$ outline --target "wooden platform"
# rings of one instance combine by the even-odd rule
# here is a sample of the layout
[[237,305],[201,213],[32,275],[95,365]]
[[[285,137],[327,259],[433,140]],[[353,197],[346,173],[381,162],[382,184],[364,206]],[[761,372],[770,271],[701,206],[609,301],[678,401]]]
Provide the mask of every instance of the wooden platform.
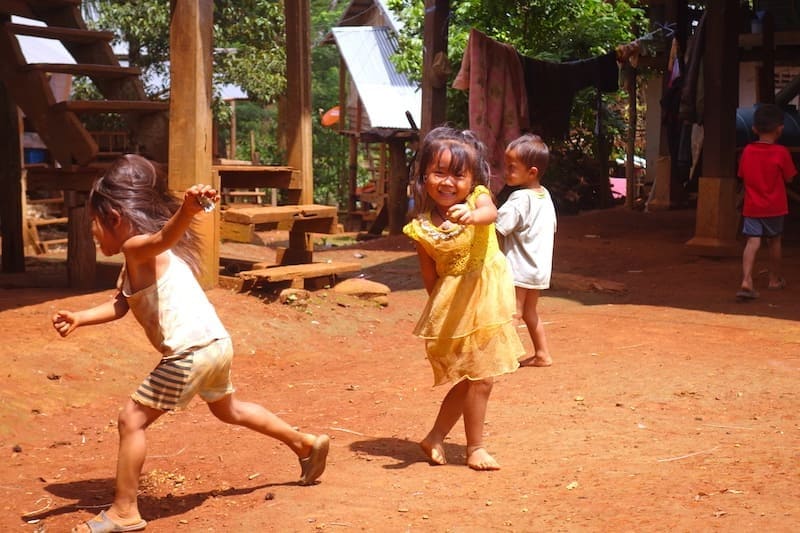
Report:
[[281,229],[295,232],[336,233],[338,228],[336,207],[313,204],[300,204],[302,205],[233,207],[221,212],[221,239],[244,243],[252,242],[258,225],[270,225],[268,229]]
[[231,278],[227,283],[228,287],[243,291],[249,290],[259,285],[289,281],[292,288],[316,288],[306,285],[312,285],[316,282],[322,281],[331,286],[335,284],[336,276],[341,274],[360,271],[361,267],[360,263],[332,262],[321,262],[290,265],[275,266],[239,272],[235,278]]

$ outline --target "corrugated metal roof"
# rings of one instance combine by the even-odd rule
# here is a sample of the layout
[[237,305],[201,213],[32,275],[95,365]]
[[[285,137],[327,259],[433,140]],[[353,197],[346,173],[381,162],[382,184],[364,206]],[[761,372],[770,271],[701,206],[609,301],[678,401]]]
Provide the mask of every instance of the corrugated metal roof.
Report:
[[385,27],[337,27],[332,30],[338,47],[355,85],[373,128],[411,129],[404,112],[409,111],[417,124],[421,123],[421,92],[402,74],[397,72],[390,59],[396,48],[396,43],[389,29]]

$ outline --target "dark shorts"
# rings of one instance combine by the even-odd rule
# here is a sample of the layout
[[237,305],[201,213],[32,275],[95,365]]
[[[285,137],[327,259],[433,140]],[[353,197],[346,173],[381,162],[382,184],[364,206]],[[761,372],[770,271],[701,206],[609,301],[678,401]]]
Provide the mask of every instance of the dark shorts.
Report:
[[784,216],[776,216],[774,217],[768,217],[758,218],[744,217],[742,234],[746,236],[753,237],[773,237],[783,234]]

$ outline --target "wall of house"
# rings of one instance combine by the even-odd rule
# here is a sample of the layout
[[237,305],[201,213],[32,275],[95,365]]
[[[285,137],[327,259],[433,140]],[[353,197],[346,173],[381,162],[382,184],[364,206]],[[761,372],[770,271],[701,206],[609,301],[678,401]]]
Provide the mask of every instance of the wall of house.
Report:
[[[758,100],[758,62],[741,62],[739,68],[739,107],[749,107],[754,105]],[[776,93],[785,87],[792,79],[800,74],[800,66],[775,66],[775,87]],[[796,97],[790,101],[790,105],[800,106],[800,97]]]

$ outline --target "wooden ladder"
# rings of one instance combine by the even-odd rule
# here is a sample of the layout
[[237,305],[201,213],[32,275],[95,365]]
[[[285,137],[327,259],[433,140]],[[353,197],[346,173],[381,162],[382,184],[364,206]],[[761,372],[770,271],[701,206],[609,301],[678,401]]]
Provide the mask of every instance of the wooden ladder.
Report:
[[[109,44],[114,35],[110,32],[88,30],[80,12],[80,0],[6,0],[0,3],[0,73],[0,78],[30,123],[42,139],[54,159],[65,169],[75,165],[90,165],[99,153],[98,143],[79,119],[80,114],[115,113],[125,118],[134,144],[155,160],[166,161],[168,122],[165,115],[169,102],[148,100],[137,68],[121,66]],[[48,75],[57,73],[89,77],[103,96],[105,100],[57,102],[50,86]],[[76,64],[28,63],[17,40],[19,35],[60,41],[75,59]],[[12,15],[38,20],[48,24],[44,27],[10,22]]]
[[[46,198],[30,198],[26,199],[26,204],[30,206],[34,205],[43,206],[45,212],[45,216],[37,217],[26,213],[26,229],[28,233],[27,239],[29,244],[33,249],[36,254],[46,254],[51,251],[51,247],[67,244],[67,238],[42,239],[39,229],[46,226],[61,225],[65,225],[69,222],[67,216],[61,216],[64,212],[64,196],[62,191],[56,195]],[[59,212],[59,216],[50,216],[51,206],[60,207]]]

